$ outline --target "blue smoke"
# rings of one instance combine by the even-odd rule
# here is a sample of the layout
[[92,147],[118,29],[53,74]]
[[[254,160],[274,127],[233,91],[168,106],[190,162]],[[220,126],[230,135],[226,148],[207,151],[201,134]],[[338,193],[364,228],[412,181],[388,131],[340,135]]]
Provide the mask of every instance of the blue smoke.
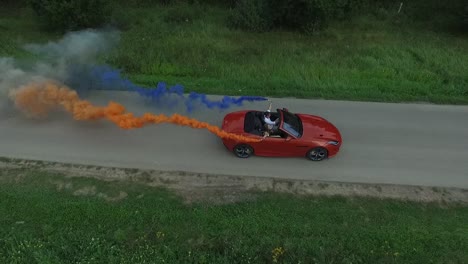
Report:
[[138,86],[120,75],[120,71],[107,66],[97,66],[75,65],[70,68],[68,77],[65,83],[69,86],[74,88],[80,95],[86,95],[91,90],[119,90],[135,92],[155,103],[162,105],[174,106],[183,101],[188,112],[192,112],[195,108],[196,103],[200,103],[210,109],[218,108],[219,109],[227,109],[233,106],[240,106],[246,101],[250,102],[267,100],[267,98],[258,96],[244,96],[238,97],[224,96],[220,101],[213,101],[208,99],[206,94],[202,94],[194,92],[190,92],[188,96],[184,96],[184,87],[179,84],[167,88],[166,82],[160,82],[153,88],[146,88]]

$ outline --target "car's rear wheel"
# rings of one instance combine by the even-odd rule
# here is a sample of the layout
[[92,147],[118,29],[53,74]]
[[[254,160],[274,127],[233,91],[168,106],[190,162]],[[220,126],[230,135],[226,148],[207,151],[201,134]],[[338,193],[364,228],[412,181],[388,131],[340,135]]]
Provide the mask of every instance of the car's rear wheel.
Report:
[[250,146],[246,144],[240,144],[234,147],[234,152],[237,157],[242,158],[246,158],[250,157],[253,153],[253,148]]
[[313,161],[320,161],[326,159],[328,156],[328,150],[322,147],[317,147],[312,149],[306,154],[307,158]]

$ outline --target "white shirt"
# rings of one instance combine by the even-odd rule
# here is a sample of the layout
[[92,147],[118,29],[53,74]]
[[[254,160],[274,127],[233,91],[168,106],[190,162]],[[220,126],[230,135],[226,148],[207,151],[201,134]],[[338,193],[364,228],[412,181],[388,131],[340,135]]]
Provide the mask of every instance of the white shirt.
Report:
[[264,120],[266,124],[270,125],[274,125],[277,124],[273,121],[271,121],[271,119],[265,116],[264,115]]

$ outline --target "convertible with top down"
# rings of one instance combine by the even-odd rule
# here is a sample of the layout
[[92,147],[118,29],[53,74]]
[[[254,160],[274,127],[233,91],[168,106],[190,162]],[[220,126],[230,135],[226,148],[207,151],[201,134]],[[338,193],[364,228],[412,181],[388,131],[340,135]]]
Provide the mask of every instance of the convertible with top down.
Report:
[[[238,158],[247,158],[253,155],[268,157],[305,157],[313,161],[320,161],[337,155],[342,144],[342,138],[340,132],[332,123],[321,117],[313,115],[297,113],[292,113],[287,108],[279,109],[275,112],[252,110],[245,110],[228,113],[223,119],[222,128],[226,132],[235,134],[250,138],[257,139],[257,142],[243,142],[236,139],[222,139],[223,143],[228,150],[233,152]],[[270,121],[276,124],[276,129],[271,129],[264,119],[267,114]]]

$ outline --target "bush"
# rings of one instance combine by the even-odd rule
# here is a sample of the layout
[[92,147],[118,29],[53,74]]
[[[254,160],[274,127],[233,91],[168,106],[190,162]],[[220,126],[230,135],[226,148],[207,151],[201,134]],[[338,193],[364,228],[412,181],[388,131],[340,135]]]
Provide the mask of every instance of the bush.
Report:
[[133,7],[150,7],[156,5],[163,5],[165,6],[174,4],[177,1],[173,0],[108,0],[118,4],[123,7],[128,7],[126,6]]
[[464,10],[464,14],[462,16],[462,24],[467,32],[468,30],[468,5],[467,3]]
[[329,21],[336,19],[345,19],[362,5],[368,2],[365,0],[272,0],[239,0],[229,19],[229,23],[232,27],[256,31],[262,31],[274,28],[285,28],[302,31],[308,33],[317,31],[325,27]]
[[237,2],[236,6],[229,16],[228,20],[230,27],[235,28],[257,32],[262,32],[270,30],[273,26],[274,20],[271,4],[271,0],[241,0]]
[[184,2],[177,6],[168,9],[167,13],[164,17],[164,21],[168,23],[178,24],[183,23],[191,23],[200,17],[202,13],[203,15],[203,11],[200,5],[187,3],[188,2]]
[[10,8],[16,8],[25,6],[27,4],[25,0],[0,0],[0,3],[1,7]]
[[189,3],[192,4],[196,3],[201,4],[205,4],[213,6],[220,6],[234,8],[239,0],[188,0]]
[[70,0],[66,1],[62,0],[29,0],[30,5],[45,27],[50,30],[63,32],[71,30],[77,30],[102,26],[108,20],[110,13],[109,1],[105,0]]
[[[237,3],[228,21],[231,27],[244,29],[252,31],[264,31],[276,28],[283,28],[297,30],[306,33],[311,33],[323,29],[332,21],[348,19],[355,15],[376,13],[377,10],[387,10],[392,14],[397,14],[401,1],[371,0],[249,0],[238,0],[230,3]],[[465,29],[468,27],[468,10],[464,10],[466,5],[466,0],[455,0],[443,2],[436,0],[414,0],[407,2],[403,2],[402,10],[399,16],[405,18],[408,23],[423,23],[433,29],[437,28],[446,30],[455,24],[460,26],[460,11],[464,11],[462,18],[462,22]]]
[[310,33],[317,31],[323,28],[331,19],[344,17],[346,2],[350,2],[348,0],[282,0],[281,5],[277,5],[278,13],[276,17],[275,26],[280,27],[284,27],[295,30],[299,30],[303,32]]

